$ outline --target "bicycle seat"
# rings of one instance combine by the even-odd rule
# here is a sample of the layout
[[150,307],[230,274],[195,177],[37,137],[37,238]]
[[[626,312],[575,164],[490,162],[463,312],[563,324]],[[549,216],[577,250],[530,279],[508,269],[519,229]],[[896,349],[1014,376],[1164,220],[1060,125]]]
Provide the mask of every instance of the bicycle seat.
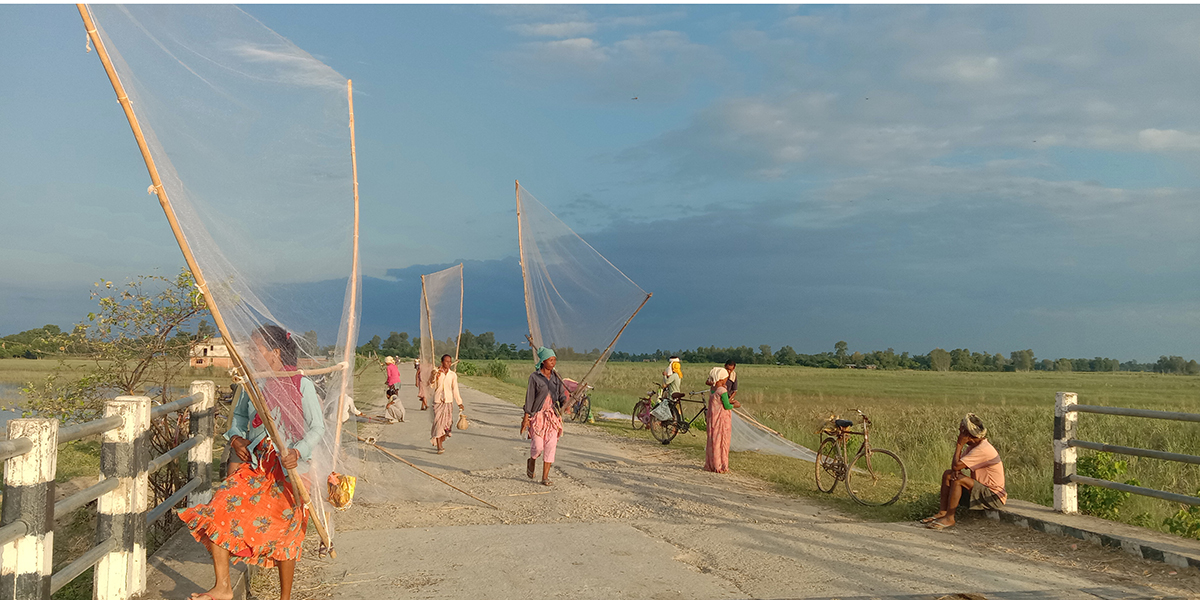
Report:
[[835,425],[839,428],[845,429],[849,428],[853,425],[853,421],[842,419],[835,419]]
[[681,392],[676,392],[671,394],[671,398],[674,400],[678,400],[683,398],[687,395]]

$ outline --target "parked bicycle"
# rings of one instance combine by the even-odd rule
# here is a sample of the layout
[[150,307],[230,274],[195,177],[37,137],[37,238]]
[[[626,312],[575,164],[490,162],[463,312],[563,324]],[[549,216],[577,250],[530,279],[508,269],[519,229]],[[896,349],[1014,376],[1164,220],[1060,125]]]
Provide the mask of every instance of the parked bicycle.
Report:
[[569,420],[582,423],[590,420],[591,416],[590,390],[595,389],[591,385],[585,384],[584,389],[579,391],[578,382],[570,379],[563,379],[563,383],[566,388],[569,395],[566,403],[568,407],[563,416]]
[[650,412],[663,398],[663,390],[666,388],[662,384],[655,382],[656,389],[652,388],[634,404],[632,411],[631,422],[633,430],[639,430],[647,427],[652,419]]
[[[861,504],[869,506],[887,506],[897,501],[907,485],[906,469],[901,459],[893,451],[871,447],[869,436],[871,421],[861,410],[854,409],[862,419],[862,431],[852,431],[853,421],[832,417],[821,432],[823,438],[818,448],[815,464],[817,489],[831,494],[839,481],[843,482],[850,497]],[[848,461],[848,442],[851,436],[862,436],[862,443],[854,457]]]
[[[670,410],[669,418],[663,419],[656,415],[652,414],[648,426],[652,436],[664,445],[668,444],[680,433],[687,433],[694,422],[706,413],[706,401],[707,391],[695,391],[686,393],[679,392],[672,394],[671,398],[663,401]],[[684,418],[683,402],[700,404],[699,409],[689,420]]]

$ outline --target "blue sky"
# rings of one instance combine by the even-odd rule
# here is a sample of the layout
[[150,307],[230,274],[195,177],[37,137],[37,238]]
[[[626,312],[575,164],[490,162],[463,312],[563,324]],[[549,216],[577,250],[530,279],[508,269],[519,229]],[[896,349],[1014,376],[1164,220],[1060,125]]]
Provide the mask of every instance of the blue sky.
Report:
[[[363,220],[364,334],[417,329],[409,275],[468,259],[466,327],[518,334],[523,317],[504,278],[470,274],[508,273],[517,244],[511,180],[517,179],[655,297],[625,334],[622,350],[765,343],[815,353],[844,338],[852,348],[927,351],[935,346],[1000,352],[1032,347],[1040,357],[1087,356],[1152,359],[1163,353],[1200,356],[1200,245],[1196,241],[1200,109],[1200,9],[1195,7],[625,6],[248,6],[248,12],[354,81]],[[145,194],[146,172],[97,59],[84,51],[84,33],[74,6],[0,6],[0,132],[0,332],[75,322],[87,311],[90,282],[177,269],[183,263],[155,200]]]

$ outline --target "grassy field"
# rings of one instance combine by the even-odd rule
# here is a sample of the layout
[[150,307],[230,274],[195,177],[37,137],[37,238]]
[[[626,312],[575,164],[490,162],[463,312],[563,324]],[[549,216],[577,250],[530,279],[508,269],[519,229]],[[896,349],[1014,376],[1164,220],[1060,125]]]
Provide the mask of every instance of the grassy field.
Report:
[[[987,373],[841,370],[783,366],[739,365],[740,400],[751,413],[795,442],[815,449],[818,429],[830,414],[849,416],[857,407],[873,418],[872,439],[875,445],[897,451],[907,464],[911,489],[900,505],[882,514],[902,519],[927,509],[934,501],[939,476],[949,463],[959,418],[968,411],[980,415],[990,430],[990,438],[1004,459],[1010,496],[1046,505],[1052,502],[1052,429],[1055,392],[1078,392],[1081,403],[1200,413],[1200,378],[1142,373]],[[1090,441],[1200,455],[1200,425],[1081,413],[1078,438]],[[629,413],[633,403],[657,381],[665,364],[609,363],[592,396],[595,408]],[[1200,492],[1200,466],[1128,457],[1129,469],[1125,476],[1153,488],[1187,494]],[[811,464],[775,457],[733,456],[733,466],[802,494],[815,493]],[[1156,527],[1179,506],[1134,495],[1120,509],[1120,520]],[[510,363],[511,376],[505,383],[469,377],[469,384],[512,400],[520,399],[530,363]],[[704,389],[703,380],[712,365],[684,365],[684,390]],[[587,364],[564,362],[558,368],[566,377],[582,375]],[[672,443],[686,446],[703,443],[702,431],[691,439]]]

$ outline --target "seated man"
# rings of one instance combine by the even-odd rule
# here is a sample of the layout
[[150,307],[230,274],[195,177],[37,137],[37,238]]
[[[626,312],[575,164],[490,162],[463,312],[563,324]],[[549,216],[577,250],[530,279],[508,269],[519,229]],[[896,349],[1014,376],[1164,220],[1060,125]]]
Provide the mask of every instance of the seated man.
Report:
[[[970,412],[962,419],[951,469],[944,472],[942,481],[940,497],[940,512],[921,521],[933,529],[941,529],[955,525],[955,511],[965,490],[969,495],[969,508],[973,510],[998,509],[1006,502],[1005,479],[1003,465],[996,450],[987,440],[987,430],[978,416]],[[965,468],[970,470],[970,477],[961,473]]]

